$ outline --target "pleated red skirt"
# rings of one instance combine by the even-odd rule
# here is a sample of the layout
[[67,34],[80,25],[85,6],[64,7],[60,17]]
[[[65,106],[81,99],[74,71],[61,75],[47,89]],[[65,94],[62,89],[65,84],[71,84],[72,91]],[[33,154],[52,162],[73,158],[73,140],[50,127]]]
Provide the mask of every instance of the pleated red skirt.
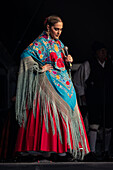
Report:
[[[49,111],[49,107],[48,110],[48,133],[47,131],[45,123],[44,116],[42,116],[39,110],[39,105],[37,105],[37,107],[36,118],[34,118],[33,112],[32,110],[30,111],[27,110],[27,123],[26,127],[23,127],[23,126],[19,128],[17,139],[15,150],[15,152],[35,151],[37,152],[42,151],[50,152],[63,153],[68,151],[68,149],[70,149],[69,145],[66,143],[68,143],[67,139],[66,124],[63,118],[64,117],[59,116],[60,127],[61,131],[62,139],[63,142],[61,144],[61,142],[57,129],[54,115],[51,108],[51,113],[52,115],[55,132],[53,135],[51,124]],[[82,119],[83,128],[87,144],[88,149],[89,147],[89,146],[86,133],[84,124]],[[69,126],[70,137],[71,145],[71,149],[73,149],[73,145],[71,131]],[[80,146],[81,148],[81,143]],[[86,145],[85,143],[84,146]]]

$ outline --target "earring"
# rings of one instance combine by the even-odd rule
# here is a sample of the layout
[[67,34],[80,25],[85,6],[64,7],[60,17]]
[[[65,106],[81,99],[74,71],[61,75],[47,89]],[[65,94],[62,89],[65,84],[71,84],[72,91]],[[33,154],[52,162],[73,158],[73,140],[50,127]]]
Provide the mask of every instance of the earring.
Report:
[[50,33],[48,28],[47,33],[48,38],[49,40],[49,35]]

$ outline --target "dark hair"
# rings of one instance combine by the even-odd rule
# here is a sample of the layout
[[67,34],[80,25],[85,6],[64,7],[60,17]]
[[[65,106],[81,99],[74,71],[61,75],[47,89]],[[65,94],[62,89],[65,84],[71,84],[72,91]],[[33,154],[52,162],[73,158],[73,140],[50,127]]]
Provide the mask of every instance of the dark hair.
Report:
[[54,15],[50,15],[52,16],[47,17],[44,22],[44,26],[45,30],[47,29],[47,25],[51,26],[49,27],[53,26],[55,26],[53,25],[59,22],[62,22],[62,19],[58,16]]

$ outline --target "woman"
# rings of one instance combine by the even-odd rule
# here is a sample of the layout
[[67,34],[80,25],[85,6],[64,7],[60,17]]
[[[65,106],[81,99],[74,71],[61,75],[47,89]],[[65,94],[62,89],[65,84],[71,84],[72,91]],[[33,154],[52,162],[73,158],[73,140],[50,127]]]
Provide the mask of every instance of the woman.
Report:
[[71,55],[65,56],[64,47],[63,43],[59,39],[63,27],[63,23],[61,19],[57,16],[49,16],[45,21],[45,29],[42,34],[29,45],[24,51],[21,56],[20,71],[19,71],[17,91],[16,100],[16,117],[20,126],[16,146],[16,152],[29,152],[33,151],[34,153],[38,152],[45,153],[65,153],[70,152],[76,158],[81,157],[81,147],[82,149],[82,159],[89,151],[89,147],[85,130],[82,118],[77,104],[75,91],[72,83],[67,71],[65,67],[65,63],[73,61]]

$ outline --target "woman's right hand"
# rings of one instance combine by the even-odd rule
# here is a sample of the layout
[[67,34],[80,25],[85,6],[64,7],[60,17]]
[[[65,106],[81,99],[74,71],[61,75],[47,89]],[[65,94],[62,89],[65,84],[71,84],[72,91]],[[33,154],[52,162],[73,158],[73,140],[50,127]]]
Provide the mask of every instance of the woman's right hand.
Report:
[[48,71],[54,68],[53,67],[51,64],[45,64],[42,68],[42,72]]

